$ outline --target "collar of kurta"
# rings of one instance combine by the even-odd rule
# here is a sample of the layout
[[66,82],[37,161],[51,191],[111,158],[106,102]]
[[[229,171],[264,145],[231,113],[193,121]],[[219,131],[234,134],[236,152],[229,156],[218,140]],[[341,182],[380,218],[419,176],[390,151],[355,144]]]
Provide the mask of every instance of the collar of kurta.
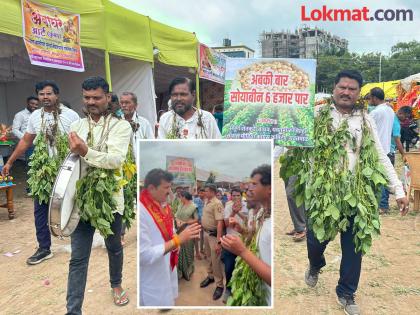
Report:
[[182,117],[176,113],[174,112],[176,111],[172,110],[174,114],[175,114],[177,118],[188,123],[189,122],[197,120],[198,116],[198,109],[194,108],[195,109],[194,113],[190,118],[186,120]]

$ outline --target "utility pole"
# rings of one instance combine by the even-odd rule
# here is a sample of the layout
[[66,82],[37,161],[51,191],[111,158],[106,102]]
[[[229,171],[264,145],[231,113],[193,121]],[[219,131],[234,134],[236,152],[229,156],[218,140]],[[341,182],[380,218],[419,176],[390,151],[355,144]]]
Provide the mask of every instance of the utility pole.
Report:
[[380,52],[379,65],[379,82],[381,82],[381,65],[382,61],[381,63],[382,59],[382,56]]

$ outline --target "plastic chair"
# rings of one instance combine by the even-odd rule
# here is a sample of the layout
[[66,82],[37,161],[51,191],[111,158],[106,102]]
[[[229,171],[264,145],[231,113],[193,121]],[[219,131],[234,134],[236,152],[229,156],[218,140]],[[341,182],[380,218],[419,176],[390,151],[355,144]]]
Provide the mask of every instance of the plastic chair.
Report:
[[407,159],[407,162],[410,168],[411,178],[409,187],[407,193],[407,198],[410,200],[412,189],[414,192],[414,205],[413,210],[420,211],[420,152],[406,152],[405,155]]

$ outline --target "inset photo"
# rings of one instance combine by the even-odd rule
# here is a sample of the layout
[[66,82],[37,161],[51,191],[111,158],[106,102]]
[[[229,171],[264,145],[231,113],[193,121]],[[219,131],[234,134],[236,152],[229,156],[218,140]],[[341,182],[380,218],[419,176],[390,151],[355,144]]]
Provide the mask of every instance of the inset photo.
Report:
[[160,141],[140,140],[139,145],[139,159],[138,248],[138,308],[164,308],[263,307],[272,307],[273,252],[272,197],[272,140],[184,140]]

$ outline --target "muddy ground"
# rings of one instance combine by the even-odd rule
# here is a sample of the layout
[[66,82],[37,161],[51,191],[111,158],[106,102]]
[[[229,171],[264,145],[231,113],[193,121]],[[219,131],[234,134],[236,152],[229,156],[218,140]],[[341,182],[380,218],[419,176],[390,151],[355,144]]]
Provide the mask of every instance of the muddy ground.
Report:
[[[35,266],[27,266],[25,261],[35,250],[37,245],[34,230],[32,200],[25,197],[22,173],[18,170],[22,165],[17,165],[15,172],[18,184],[15,194],[16,218],[8,221],[7,210],[0,208],[0,314],[64,314],[69,255],[68,248],[68,241],[53,240],[54,258]],[[362,273],[357,299],[364,314],[420,314],[420,213],[411,213],[405,217],[400,217],[395,210],[390,214],[382,217],[382,236],[374,242],[372,250],[363,260]],[[327,266],[321,275],[318,286],[314,289],[308,288],[302,279],[307,264],[305,243],[295,243],[284,233],[293,228],[288,211],[283,183],[277,176],[279,165],[275,164],[275,205],[274,209],[275,225],[275,310],[229,310],[231,314],[344,314],[335,301],[335,286],[338,279],[338,272],[340,260],[340,249],[338,239],[331,243],[326,252]],[[87,286],[83,310],[85,314],[159,314],[158,310],[136,310],[136,258],[136,231],[131,229],[127,236],[127,244],[125,248],[123,284],[131,299],[129,305],[122,307],[113,306],[108,283],[108,261],[106,250],[100,247],[93,249],[90,262]],[[222,306],[221,301],[213,302],[211,298],[214,287],[199,289],[199,283],[205,276],[205,261],[198,261],[196,265],[196,270],[190,282],[184,280],[180,281],[180,296],[177,301],[177,305],[207,305]],[[169,314],[222,314],[223,310],[171,310]],[[11,257],[4,256],[5,253],[11,253],[21,251]],[[0,197],[0,203],[4,198],[3,193]],[[51,284],[44,284],[47,278]]]

